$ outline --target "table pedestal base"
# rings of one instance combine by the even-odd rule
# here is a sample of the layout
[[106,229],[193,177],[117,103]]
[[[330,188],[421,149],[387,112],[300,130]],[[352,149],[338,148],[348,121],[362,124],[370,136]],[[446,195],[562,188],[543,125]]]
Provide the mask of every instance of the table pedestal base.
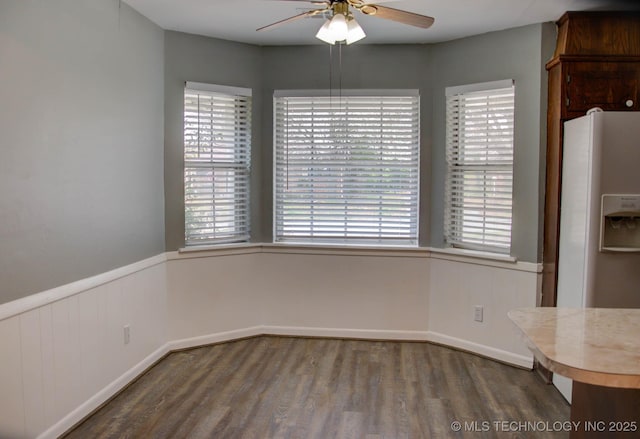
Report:
[[578,430],[571,430],[570,439],[585,438],[640,438],[640,389],[627,389],[606,387],[581,383],[574,380],[572,390],[571,421],[578,424]]

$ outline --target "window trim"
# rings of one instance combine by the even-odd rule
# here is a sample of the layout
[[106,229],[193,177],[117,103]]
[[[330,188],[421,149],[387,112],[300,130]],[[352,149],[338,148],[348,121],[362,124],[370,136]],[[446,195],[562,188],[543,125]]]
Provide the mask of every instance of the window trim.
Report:
[[[251,137],[252,127],[252,89],[248,88],[207,83],[185,81],[183,91],[183,141],[182,145],[183,171],[183,203],[184,219],[183,223],[184,229],[184,248],[195,248],[215,246],[246,242],[250,241],[251,235],[251,216],[250,212],[251,202],[251,189],[250,185],[251,177],[251,161],[252,141]],[[248,98],[250,103],[248,117],[248,125],[249,131],[248,135],[247,160],[246,165],[240,166],[237,161],[231,166],[220,166],[220,163],[214,161],[202,163],[195,161],[188,161],[185,157],[185,148],[186,144],[185,139],[185,96],[187,91],[212,95],[222,95],[229,98],[237,97]],[[247,183],[245,196],[246,200],[245,229],[246,233],[232,237],[227,237],[202,240],[202,242],[188,242],[187,235],[186,200],[186,171],[188,167],[218,169],[227,167],[238,168],[242,167],[246,169],[247,175]]]
[[216,93],[237,96],[252,97],[252,89],[250,88],[213,84],[196,82],[186,81],[184,88],[195,91],[199,91]]
[[444,205],[444,225],[443,236],[446,248],[473,251],[507,256],[511,254],[513,243],[513,200],[515,157],[515,110],[516,98],[515,81],[511,79],[502,80],[447,87],[445,91],[445,157],[450,155],[450,128],[448,114],[450,110],[449,105],[449,99],[454,96],[459,95],[473,96],[475,94],[484,95],[497,90],[512,89],[513,97],[513,119],[512,124],[513,136],[511,140],[511,161],[509,165],[498,165],[494,164],[480,165],[489,168],[510,167],[511,187],[510,225],[509,232],[509,244],[506,248],[496,245],[465,242],[461,240],[452,240],[447,230],[452,219],[451,206],[451,195],[449,187],[451,183],[451,171],[454,166],[446,159]]
[[[273,152],[272,169],[272,241],[273,245],[310,246],[324,247],[329,246],[395,248],[418,248],[420,236],[420,212],[421,178],[422,170],[420,165],[421,161],[421,103],[419,89],[341,89],[338,96],[336,90],[326,89],[274,89],[272,101]],[[416,227],[416,236],[410,240],[413,242],[401,243],[395,241],[387,243],[381,242],[370,242],[345,239],[323,239],[310,241],[303,238],[299,240],[293,239],[278,240],[277,231],[277,202],[276,198],[277,184],[277,133],[276,129],[277,103],[277,98],[296,97],[307,98],[322,97],[333,97],[337,98],[350,96],[357,97],[417,97],[417,110],[415,115],[417,122],[416,132],[417,154],[416,162],[417,166],[416,203],[415,209]]]

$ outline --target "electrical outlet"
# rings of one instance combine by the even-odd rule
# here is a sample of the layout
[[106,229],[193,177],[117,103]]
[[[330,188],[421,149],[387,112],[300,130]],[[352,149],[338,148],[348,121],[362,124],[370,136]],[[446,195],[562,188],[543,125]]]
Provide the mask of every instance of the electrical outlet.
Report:
[[130,327],[129,325],[125,325],[124,328],[124,343],[125,345],[130,343]]
[[479,305],[476,305],[474,311],[474,320],[478,322],[482,322],[483,320],[483,306]]

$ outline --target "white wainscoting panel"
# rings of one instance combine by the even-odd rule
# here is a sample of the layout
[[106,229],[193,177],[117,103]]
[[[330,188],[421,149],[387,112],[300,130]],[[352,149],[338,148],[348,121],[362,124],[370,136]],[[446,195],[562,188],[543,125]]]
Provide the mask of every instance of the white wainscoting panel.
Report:
[[22,360],[23,390],[24,400],[25,427],[26,437],[35,437],[46,428],[45,403],[43,396],[44,380],[42,338],[41,317],[39,309],[19,315],[20,327],[20,337]]
[[23,389],[23,376],[20,337],[20,321],[19,316],[0,321],[0,352],[2,356],[0,363],[0,438],[26,438]]
[[[513,264],[502,267],[434,258],[431,262],[429,317],[429,331],[431,340],[474,352],[524,367],[532,367],[532,356],[521,339],[514,325],[507,317],[507,312],[514,308],[535,306],[535,302],[539,278],[535,264]],[[474,308],[477,304],[484,307],[483,322],[474,322]]]
[[52,367],[54,372],[54,396],[57,404],[53,408],[55,418],[60,419],[75,408],[78,403],[85,401],[82,398],[80,352],[79,340],[80,336],[79,331],[78,295],[51,304],[52,318],[53,350],[54,354],[53,363],[43,367]]
[[264,253],[258,270],[268,293],[267,313],[264,325],[277,327],[320,328],[325,330],[338,329],[342,332],[349,331],[426,331],[428,327],[429,258],[417,256],[413,257],[307,254]]
[[[150,260],[122,277],[122,269],[114,270],[111,280],[108,274],[99,275],[100,282],[93,281],[76,284],[92,285],[91,289],[70,291],[63,297],[42,293],[44,297],[56,297],[53,301],[36,307],[8,304],[13,309],[24,309],[20,314],[0,320],[0,350],[2,357],[0,364],[0,438],[55,438],[81,419],[134,377],[126,374],[156,351],[166,347],[166,269],[163,256],[162,261]],[[124,324],[131,326],[131,343],[124,345]],[[117,381],[126,375],[127,381]]]
[[[29,399],[37,398],[41,397],[44,405],[44,425],[49,426],[56,424],[60,419],[55,417],[55,409],[56,405],[55,390],[56,385],[53,365],[55,356],[53,339],[52,306],[44,306],[30,311],[27,313],[38,313],[40,317],[40,335],[41,339],[40,344],[42,355],[41,363],[37,366],[42,372],[42,389],[36,388],[30,390],[35,393],[29,396]],[[38,417],[37,411],[28,417],[32,418]]]
[[170,255],[167,264],[168,300],[169,320],[168,324],[169,340],[182,340],[211,335],[216,340],[215,334],[231,332],[259,326],[266,317],[267,308],[271,306],[270,292],[271,286],[264,278],[260,269],[262,255],[257,252],[219,255],[202,257],[196,253],[181,255]]

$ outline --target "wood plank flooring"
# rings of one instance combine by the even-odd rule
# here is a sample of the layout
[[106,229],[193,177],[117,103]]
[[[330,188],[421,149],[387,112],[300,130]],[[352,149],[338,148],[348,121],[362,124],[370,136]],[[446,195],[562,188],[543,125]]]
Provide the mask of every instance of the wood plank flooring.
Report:
[[[467,438],[535,437],[566,438],[567,432],[536,432],[510,431],[495,427],[494,421],[537,422],[553,423],[569,421],[569,406],[554,388],[541,382],[532,372],[515,368],[470,354],[427,343],[292,338],[264,336],[170,354],[98,411],[65,435],[65,439],[108,438],[363,438],[368,439],[397,438]],[[454,432],[450,425],[457,420],[463,424],[462,431]]]

